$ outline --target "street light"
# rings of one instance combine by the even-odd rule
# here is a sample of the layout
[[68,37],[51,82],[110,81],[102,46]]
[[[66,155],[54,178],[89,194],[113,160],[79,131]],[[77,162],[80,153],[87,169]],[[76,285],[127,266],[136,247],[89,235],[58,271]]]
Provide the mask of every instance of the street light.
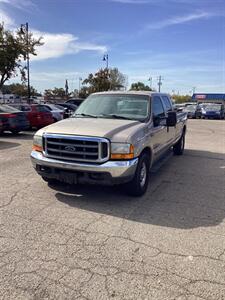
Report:
[[152,77],[149,77],[148,81],[150,82],[150,89],[152,89]]
[[26,39],[27,51],[26,55],[27,63],[27,75],[28,91],[28,102],[30,103],[31,92],[30,89],[30,75],[29,58],[29,29],[28,22],[24,23],[26,24],[21,24],[20,31],[21,34],[25,35]]
[[79,88],[78,92],[80,93],[80,87],[82,79],[83,78],[79,77]]
[[109,58],[108,54],[106,54],[104,55],[102,60],[105,61],[106,61],[106,66],[108,72],[108,66]]

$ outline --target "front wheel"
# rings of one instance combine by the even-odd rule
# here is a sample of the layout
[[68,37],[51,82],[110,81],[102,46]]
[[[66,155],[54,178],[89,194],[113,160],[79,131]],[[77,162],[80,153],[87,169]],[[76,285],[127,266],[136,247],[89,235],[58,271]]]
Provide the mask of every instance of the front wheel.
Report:
[[139,159],[139,160],[136,171],[134,177],[130,182],[126,184],[126,189],[129,195],[136,196],[142,196],[146,191],[148,186],[149,178],[149,171],[150,163],[149,156],[146,154],[142,154]]
[[183,133],[181,137],[177,143],[173,146],[173,149],[174,155],[182,155],[184,151],[185,141],[185,134]]

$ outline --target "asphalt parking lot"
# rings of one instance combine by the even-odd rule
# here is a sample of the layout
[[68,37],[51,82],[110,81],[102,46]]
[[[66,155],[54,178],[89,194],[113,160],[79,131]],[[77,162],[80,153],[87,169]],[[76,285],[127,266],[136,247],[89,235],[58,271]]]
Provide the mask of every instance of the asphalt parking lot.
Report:
[[151,180],[147,194],[141,198],[131,198],[122,193],[117,187],[72,186],[67,185],[49,186],[33,171],[29,158],[32,142],[32,132],[24,133],[17,137],[9,134],[0,137],[0,299],[168,299],[186,300],[201,299],[225,299],[225,121],[189,120],[185,154],[181,157],[171,156],[161,167],[151,173]]

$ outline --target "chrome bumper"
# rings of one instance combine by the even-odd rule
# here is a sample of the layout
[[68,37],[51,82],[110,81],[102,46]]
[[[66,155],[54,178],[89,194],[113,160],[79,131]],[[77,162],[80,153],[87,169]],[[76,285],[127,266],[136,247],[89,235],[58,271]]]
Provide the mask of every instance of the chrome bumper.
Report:
[[34,168],[36,169],[37,165],[42,166],[77,172],[98,173],[105,173],[109,174],[112,179],[121,178],[122,180],[126,178],[132,178],[135,173],[138,161],[138,157],[131,160],[123,161],[108,161],[104,163],[100,164],[82,163],[75,163],[63,161],[45,157],[41,152],[33,151],[31,153],[31,160]]

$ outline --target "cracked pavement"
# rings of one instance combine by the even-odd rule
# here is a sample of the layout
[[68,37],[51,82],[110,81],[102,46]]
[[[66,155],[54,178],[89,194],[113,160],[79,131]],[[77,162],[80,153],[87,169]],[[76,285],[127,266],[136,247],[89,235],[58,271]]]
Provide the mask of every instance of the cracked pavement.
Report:
[[164,299],[189,300],[200,299],[225,299],[225,125],[225,121],[189,120],[185,154],[181,157],[172,156],[158,169],[151,171],[149,190],[143,198],[130,198],[117,187],[86,186],[71,186],[63,184],[49,186],[33,171],[29,157],[32,143],[32,132],[26,133],[16,136],[7,133],[0,137],[0,299]]

